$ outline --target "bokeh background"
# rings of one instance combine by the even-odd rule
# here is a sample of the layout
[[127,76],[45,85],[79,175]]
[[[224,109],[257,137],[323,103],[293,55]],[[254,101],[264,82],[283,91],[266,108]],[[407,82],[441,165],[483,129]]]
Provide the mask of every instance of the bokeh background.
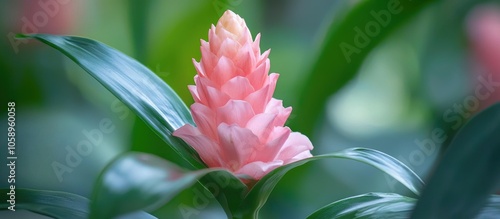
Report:
[[[106,164],[119,154],[129,150],[153,152],[171,160],[180,160],[148,127],[104,88],[75,64],[54,49],[35,41],[20,41],[11,37],[17,33],[45,33],[82,36],[100,41],[140,61],[171,86],[189,106],[193,101],[187,89],[196,72],[191,59],[200,60],[199,39],[207,39],[208,29],[227,8],[233,10],[245,19],[253,35],[261,33],[261,50],[271,48],[271,72],[281,73],[275,96],[294,108],[288,124],[296,131],[304,132],[314,141],[314,155],[332,152],[351,147],[375,148],[398,158],[425,179],[455,133],[471,116],[499,99],[498,85],[485,88],[481,78],[500,82],[500,1],[454,0],[429,1],[419,10],[403,10],[388,21],[399,23],[390,29],[383,27],[368,47],[359,49],[367,56],[342,68],[334,68],[347,61],[327,56],[329,47],[325,45],[336,23],[344,23],[335,33],[355,36],[357,24],[343,22],[355,8],[364,1],[299,0],[249,1],[239,0],[137,1],[133,0],[87,1],[67,0],[6,0],[0,9],[0,32],[3,36],[0,42],[0,104],[0,127],[6,131],[7,102],[16,101],[17,150],[18,154],[16,181],[17,187],[67,191],[89,197],[96,177]],[[410,192],[376,169],[354,161],[333,160],[311,163],[290,171],[277,186],[261,213],[262,218],[304,218],[315,210],[338,199],[368,192],[397,192],[411,196]],[[97,129],[101,120],[111,120],[116,129],[110,133],[104,133],[102,139],[88,156],[68,157],[80,142],[87,138],[84,133]],[[185,191],[153,214],[160,218],[182,218],[182,206],[191,206],[198,190],[196,186]],[[189,214],[189,218],[224,218],[224,212],[213,198],[207,207]],[[0,186],[6,187],[7,171],[2,164]],[[490,94],[487,98],[477,98],[478,88]],[[6,148],[0,150],[0,161],[5,164]],[[432,138],[437,129],[443,132],[439,141]],[[371,13],[359,14],[369,20],[377,21]],[[384,8],[389,1],[377,1],[374,5]],[[67,168],[63,174],[54,170],[62,165]],[[310,102],[317,103],[314,110],[307,109]],[[0,141],[6,142],[6,134],[0,134]],[[47,2],[56,2],[57,7],[49,6]],[[335,48],[343,43],[334,41]]]

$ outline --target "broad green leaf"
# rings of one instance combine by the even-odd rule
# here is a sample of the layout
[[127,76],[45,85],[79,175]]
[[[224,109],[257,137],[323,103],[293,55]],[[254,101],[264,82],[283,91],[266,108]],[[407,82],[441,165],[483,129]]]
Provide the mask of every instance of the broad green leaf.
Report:
[[415,199],[399,195],[400,194],[384,193],[368,193],[343,199],[332,203],[318,210],[309,216],[308,219],[368,219],[391,218],[391,219],[398,218],[408,218],[416,202]]
[[[15,210],[23,209],[58,219],[64,219],[68,218],[77,219],[87,219],[89,211],[88,212],[89,201],[87,198],[74,194],[65,192],[57,191],[26,189],[17,188],[15,191]],[[119,219],[154,219],[157,218],[145,212],[140,211],[136,211],[118,218]],[[0,189],[4,201],[0,205],[0,209],[6,209],[11,205],[5,201],[10,199],[6,193],[10,193],[10,189]]]
[[[87,218],[89,201],[87,198],[75,194],[57,191],[38,190],[28,189],[16,189],[15,192],[16,209],[23,209],[33,211],[33,212],[57,218],[73,218],[77,219],[79,218],[83,219]],[[1,189],[2,197],[4,197],[1,206],[2,209],[7,208],[10,204],[6,202],[7,198],[6,194],[9,193],[10,189]]]
[[[354,5],[352,9],[341,12],[333,19],[325,32],[325,37],[320,45],[317,57],[314,61],[311,71],[298,91],[299,99],[298,103],[294,108],[295,113],[301,116],[302,119],[291,120],[293,129],[299,130],[306,135],[310,135],[319,116],[321,116],[328,98],[342,87],[355,76],[366,56],[395,29],[410,18],[416,14],[430,2],[435,0],[401,1],[386,0],[382,1],[364,0]],[[366,40],[364,43],[362,37],[358,35],[363,35]],[[368,35],[367,28],[371,31]],[[374,12],[379,15],[373,15]]]
[[97,80],[132,110],[143,120],[166,142],[182,157],[188,161],[192,166],[187,168],[201,168],[206,167],[200,160],[196,152],[181,140],[172,136],[172,132],[186,124],[193,124],[192,118],[189,111],[185,105],[171,88],[151,71],[135,60],[112,48],[106,45],[96,41],[79,37],[47,35],[45,34],[32,34],[30,35],[19,35],[20,38],[34,38],[60,51],[76,63]]
[[410,169],[405,165],[396,159],[386,154],[376,150],[364,148],[351,148],[335,153],[316,156],[280,167],[272,171],[255,184],[255,186],[250,190],[243,203],[238,215],[243,218],[256,218],[260,210],[267,200],[274,187],[285,174],[290,170],[296,167],[311,161],[334,158],[349,159],[362,162],[375,167],[388,174],[404,185],[413,192],[418,195],[420,190],[424,185],[422,180]]
[[[375,218],[409,218],[412,210],[417,201],[418,200],[397,194],[385,193],[370,193],[362,195],[350,197],[334,202],[316,211],[307,218],[310,219],[338,219],[343,218],[347,219],[362,218],[366,219]],[[496,195],[492,195],[489,200],[487,206],[484,207],[476,218],[479,219],[485,219],[498,218],[500,215],[500,196]]]
[[395,158],[377,150],[365,148],[353,148],[351,149],[347,149],[337,153],[330,155],[323,155],[317,156],[326,158],[331,157],[335,157],[350,159],[362,162],[372,166],[386,173],[397,180],[416,195],[419,195],[421,190],[424,186],[424,182],[420,178],[419,176],[403,163]]
[[493,193],[500,180],[500,102],[481,112],[470,120],[456,135],[431,176],[411,218],[423,218],[427,219],[438,218],[473,218],[485,204],[489,195]]
[[[411,211],[418,200],[396,194],[384,193],[369,193],[364,195],[355,196],[334,202],[318,210],[309,216],[308,219],[328,219],[347,218],[345,219],[363,218],[367,219],[372,218],[409,218]],[[479,219],[484,218],[498,218],[500,215],[500,196],[494,195],[490,197],[487,205],[481,211],[477,218]]]
[[161,158],[151,154],[133,152],[129,152],[119,157],[105,168],[99,177],[93,191],[91,210],[91,218],[110,218],[139,210],[145,210],[149,211],[154,210],[162,206],[181,191],[189,187],[208,174],[215,174],[210,176],[213,179],[204,185],[213,192],[218,192],[215,195],[227,197],[238,194],[226,194],[225,191],[236,192],[243,190],[232,190],[232,188],[246,188],[241,182],[230,173],[224,170],[218,169],[206,169],[190,172],[186,172],[175,165]]
[[487,205],[484,207],[483,208],[476,218],[480,219],[484,218],[487,219],[496,218],[500,218],[500,196],[498,195],[491,195],[489,199]]

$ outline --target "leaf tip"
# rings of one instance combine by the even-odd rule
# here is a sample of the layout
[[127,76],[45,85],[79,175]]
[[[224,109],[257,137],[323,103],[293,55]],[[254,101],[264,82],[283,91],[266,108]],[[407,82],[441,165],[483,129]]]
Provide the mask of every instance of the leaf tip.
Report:
[[27,34],[19,33],[15,35],[15,38],[18,39],[27,39],[32,38],[34,37],[32,36],[36,34]]

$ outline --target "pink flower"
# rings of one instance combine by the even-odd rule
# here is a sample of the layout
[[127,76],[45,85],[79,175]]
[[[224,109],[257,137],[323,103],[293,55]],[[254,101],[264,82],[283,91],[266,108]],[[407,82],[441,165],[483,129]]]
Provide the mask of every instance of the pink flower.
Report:
[[[474,73],[484,79],[479,81],[475,86],[477,90],[481,92],[481,108],[485,108],[490,105],[500,100],[500,89],[497,88],[500,80],[500,8],[498,5],[490,4],[485,4],[475,8],[468,18],[467,28],[475,63]],[[491,81],[489,85],[485,86],[483,81]]]
[[238,176],[245,179],[249,177],[258,180],[275,168],[312,156],[310,151],[313,147],[309,139],[300,133],[294,132],[284,125],[291,112],[291,107],[284,108],[281,100],[272,98],[279,74],[273,73],[268,75],[270,64],[268,57],[269,50],[261,54],[259,46],[260,35],[257,35],[254,42],[244,20],[229,9],[209,31],[209,43],[201,39],[201,51],[202,57],[199,63],[192,59],[198,73],[194,78],[196,85],[188,87],[195,101],[191,106],[192,114],[197,127],[186,125],[175,131],[173,135],[181,138],[193,147],[208,166],[226,168]]

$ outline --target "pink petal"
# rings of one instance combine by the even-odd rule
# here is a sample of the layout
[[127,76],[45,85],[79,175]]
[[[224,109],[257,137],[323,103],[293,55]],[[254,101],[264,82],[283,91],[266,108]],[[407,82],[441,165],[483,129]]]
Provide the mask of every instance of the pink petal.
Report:
[[252,48],[250,43],[247,43],[240,48],[235,58],[234,59],[235,64],[238,68],[242,70],[243,74],[243,76],[247,76],[247,75],[252,73],[254,69],[255,65],[256,59],[253,53]]
[[250,30],[246,27],[246,25],[243,20],[243,22],[240,24],[245,26],[244,27],[243,31],[240,34],[238,41],[241,44],[239,45],[243,45],[249,42],[252,42],[252,38]]
[[212,109],[222,106],[226,104],[230,98],[229,96],[217,89],[213,87],[206,87],[208,96],[207,101]]
[[236,124],[241,127],[245,127],[247,123],[255,114],[253,111],[252,107],[248,102],[240,100],[228,100],[227,104],[217,109],[217,124],[224,123],[231,125]]
[[221,149],[224,151],[226,166],[233,170],[240,168],[253,151],[255,146],[259,144],[259,139],[248,129],[240,127],[236,125],[228,125],[223,123],[218,126],[218,131],[220,142]]
[[[310,141],[308,137],[302,134],[297,132],[292,132],[289,136],[287,140],[284,144],[279,153],[277,159],[283,160],[285,163],[289,163],[295,161],[300,158],[304,158],[312,156],[309,151],[313,149],[312,143]],[[305,153],[303,152],[308,152],[309,154]]]
[[[204,49],[212,54],[214,54],[210,52],[210,43],[202,39],[200,39],[201,49]],[[202,57],[203,59],[203,55],[202,53]]]
[[268,162],[274,160],[279,160],[275,158],[278,156],[278,155],[284,144],[287,140],[290,134],[291,130],[287,127],[274,127],[274,128],[271,133],[266,144],[265,145],[261,150],[255,159],[256,160],[264,161]]
[[271,73],[269,76],[269,80],[268,82],[269,88],[268,96],[266,98],[266,105],[269,102],[272,97],[273,93],[274,94],[278,78],[279,78],[279,74],[275,73]]
[[174,131],[173,135],[182,139],[197,151],[200,157],[208,167],[220,167],[224,164],[220,156],[221,151],[220,150],[216,143],[201,133],[200,133],[198,129],[188,124]]
[[214,25],[212,25],[210,30],[209,31],[209,39],[210,51],[215,54],[216,54],[219,49],[222,42],[222,41],[216,34],[216,29]]
[[270,162],[266,162],[258,161],[247,164],[235,172],[237,174],[246,175],[251,177],[256,180],[260,179],[268,173],[280,166],[283,165],[283,161],[278,160]]
[[230,79],[237,75],[238,70],[241,71],[241,70],[236,68],[233,63],[232,60],[224,56],[220,57],[213,71],[210,76],[210,78],[213,82],[219,86],[223,85],[225,83]]
[[240,76],[236,76],[224,84],[221,88],[222,91],[227,94],[230,98],[242,100],[251,93],[254,92],[254,89],[250,83],[247,78]]
[[[208,43],[208,42],[201,40],[202,44],[201,48],[200,46],[200,52],[201,50],[202,57],[200,61],[201,66],[202,66],[207,77],[209,77],[211,72],[212,72],[218,59],[215,54],[210,51],[210,46]],[[193,62],[195,61],[193,58]]]
[[267,61],[257,66],[253,71],[253,72],[248,75],[247,76],[252,85],[255,89],[259,89],[264,86],[264,84],[266,81],[268,77],[269,67],[269,61]]
[[268,58],[269,55],[271,50],[269,49],[267,50],[262,54],[259,56],[259,60],[256,65],[257,65],[257,66],[262,64],[266,62],[270,62]]
[[202,76],[206,76],[206,75],[204,71],[203,66],[202,67],[201,63],[195,62],[197,61],[193,58],[192,60],[196,70],[198,74]]
[[284,165],[291,163],[308,158],[312,157],[313,155],[309,152],[311,151],[308,150],[304,151],[300,153],[292,158],[284,161]]
[[245,99],[248,103],[250,103],[253,108],[254,112],[258,113],[262,113],[267,103],[266,101],[266,97],[269,96],[269,90],[268,86],[265,87],[260,89],[248,95]]
[[234,41],[233,39],[228,38],[223,41],[219,50],[217,54],[218,57],[223,57],[223,56],[233,60],[236,56],[240,47],[239,43]]
[[247,101],[251,104],[256,114],[257,113],[262,113],[270,100],[271,99],[275,89],[277,80],[279,76],[279,74],[274,73],[270,75],[266,86],[248,95],[245,99]]
[[199,93],[198,95],[197,89],[195,85],[188,85],[188,89],[190,92],[195,102],[199,102],[197,103],[201,102],[200,98],[199,97]]
[[215,121],[215,113],[209,108],[202,104],[198,103],[195,103],[190,106],[191,110],[195,124],[196,124],[200,132],[212,139],[217,140],[216,126]]
[[254,41],[252,45],[253,54],[260,55],[260,43],[261,35],[259,32],[256,36]]
[[274,98],[271,98],[271,99],[267,105],[265,111],[263,112],[268,113],[277,114],[277,116],[274,122],[274,126],[284,126],[292,110],[292,108],[290,107],[284,108],[282,102],[282,100],[278,100]]
[[267,140],[272,131],[274,127],[273,123],[277,115],[276,114],[266,113],[261,113],[263,114],[258,114],[251,118],[246,125],[246,128],[250,129],[255,135],[259,137],[259,140],[263,143]]
[[[224,28],[216,28],[216,30],[215,32],[220,39],[225,39],[223,40],[230,39],[239,40],[237,36]],[[221,49],[219,46],[219,50]]]
[[230,98],[228,95],[220,91],[219,89],[215,88],[213,84],[209,79],[200,77],[196,77],[197,92],[199,96],[201,104],[202,103],[208,106],[213,109],[225,105]]

